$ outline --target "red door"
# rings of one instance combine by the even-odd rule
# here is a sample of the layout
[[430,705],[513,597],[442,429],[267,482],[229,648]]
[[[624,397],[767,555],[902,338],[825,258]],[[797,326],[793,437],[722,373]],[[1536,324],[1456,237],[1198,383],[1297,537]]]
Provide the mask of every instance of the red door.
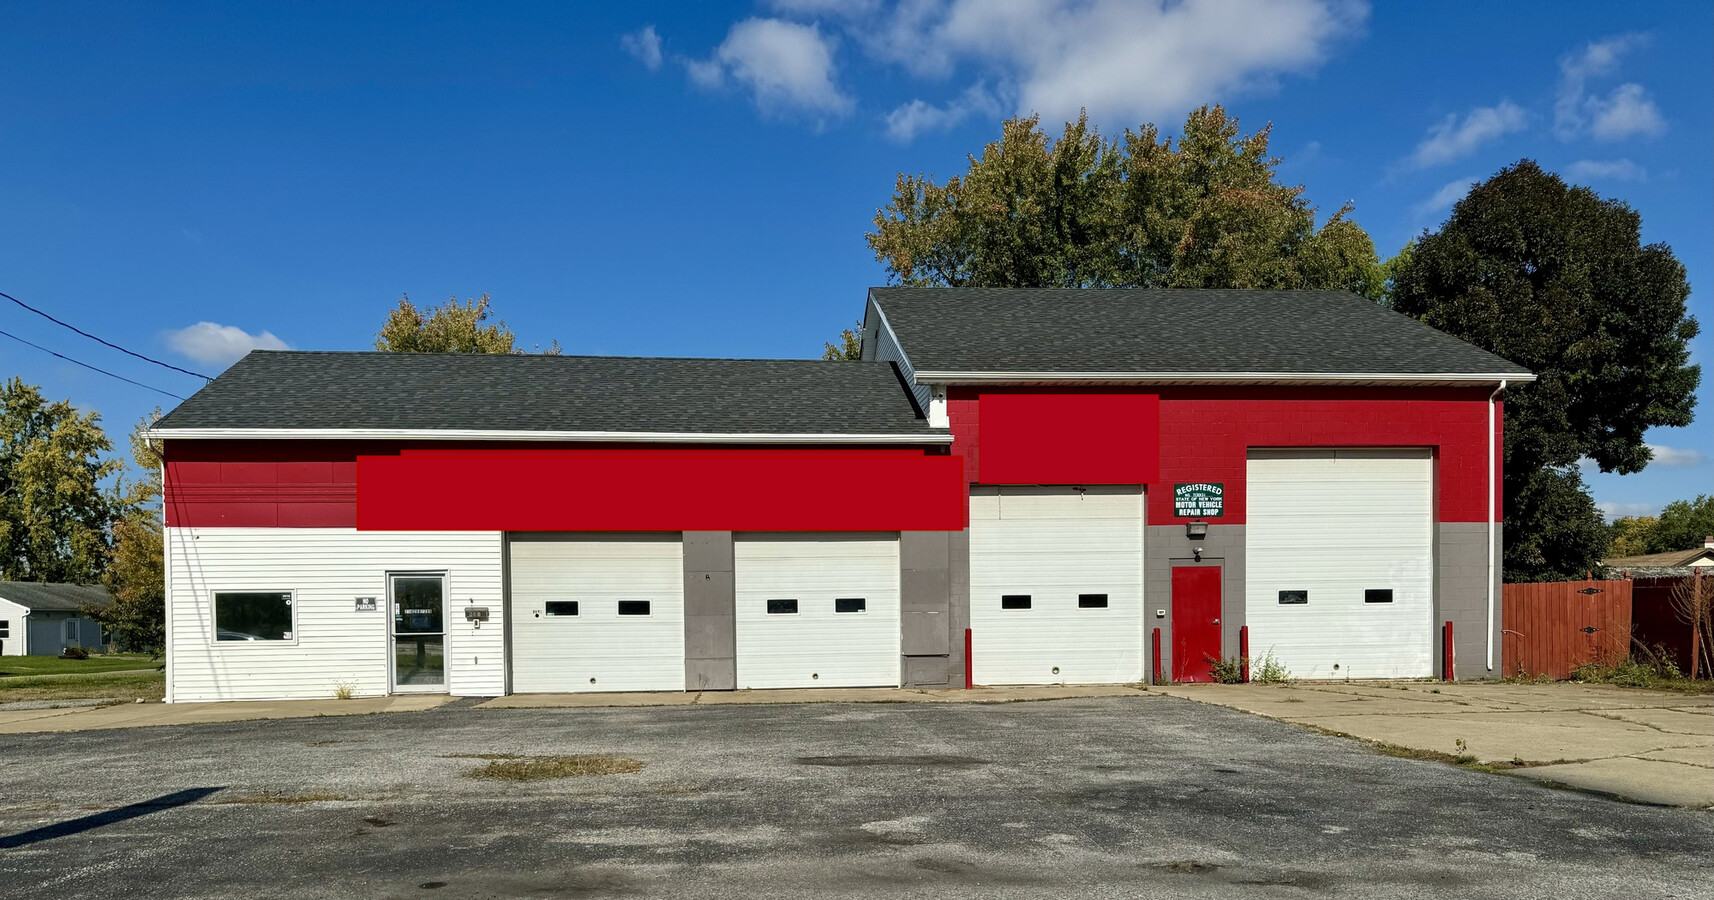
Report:
[[1179,566],[1172,569],[1171,599],[1172,603],[1172,679],[1176,682],[1212,682],[1209,663],[1221,657],[1221,566]]

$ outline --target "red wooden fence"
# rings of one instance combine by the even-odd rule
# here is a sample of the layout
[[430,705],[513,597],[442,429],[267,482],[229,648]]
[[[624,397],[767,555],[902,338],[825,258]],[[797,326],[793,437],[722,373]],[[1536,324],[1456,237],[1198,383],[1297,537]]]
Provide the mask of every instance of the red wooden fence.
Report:
[[1507,584],[1503,586],[1503,675],[1564,679],[1580,666],[1593,662],[1616,666],[1628,656],[1631,642],[1632,584],[1629,580]]

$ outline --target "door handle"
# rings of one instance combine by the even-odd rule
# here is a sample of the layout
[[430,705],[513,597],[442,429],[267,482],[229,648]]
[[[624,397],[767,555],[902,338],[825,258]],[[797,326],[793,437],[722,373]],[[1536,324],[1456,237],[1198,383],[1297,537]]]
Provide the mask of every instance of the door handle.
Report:
[[1212,620],[1212,624],[1216,624],[1216,625],[1220,624],[1220,618],[1216,618]]

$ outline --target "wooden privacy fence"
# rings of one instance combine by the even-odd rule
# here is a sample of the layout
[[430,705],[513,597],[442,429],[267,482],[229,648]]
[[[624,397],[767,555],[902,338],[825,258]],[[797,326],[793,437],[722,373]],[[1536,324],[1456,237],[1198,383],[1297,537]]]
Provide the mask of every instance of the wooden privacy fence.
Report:
[[1631,641],[1632,584],[1629,580],[1592,581],[1505,584],[1502,595],[1503,675],[1564,679],[1580,666],[1590,663],[1616,665],[1628,657]]

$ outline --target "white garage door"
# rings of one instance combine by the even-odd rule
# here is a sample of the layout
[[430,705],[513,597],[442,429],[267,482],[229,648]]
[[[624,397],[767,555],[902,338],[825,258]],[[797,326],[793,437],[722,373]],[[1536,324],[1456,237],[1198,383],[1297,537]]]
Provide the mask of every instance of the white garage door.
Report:
[[736,595],[736,676],[739,689],[832,686],[897,686],[900,682],[900,617],[898,540],[896,534],[766,534],[736,534],[734,556]]
[[1432,537],[1433,463],[1427,449],[1251,450],[1248,462],[1246,613],[1252,656],[1270,651],[1298,678],[1400,678],[1433,676]]
[[679,535],[518,534],[510,536],[511,660],[514,693],[667,690],[685,690],[682,541]]
[[1143,492],[1141,486],[1010,486],[972,488],[970,537],[972,658],[974,680],[979,684],[1118,683],[1141,681],[1143,673]]

